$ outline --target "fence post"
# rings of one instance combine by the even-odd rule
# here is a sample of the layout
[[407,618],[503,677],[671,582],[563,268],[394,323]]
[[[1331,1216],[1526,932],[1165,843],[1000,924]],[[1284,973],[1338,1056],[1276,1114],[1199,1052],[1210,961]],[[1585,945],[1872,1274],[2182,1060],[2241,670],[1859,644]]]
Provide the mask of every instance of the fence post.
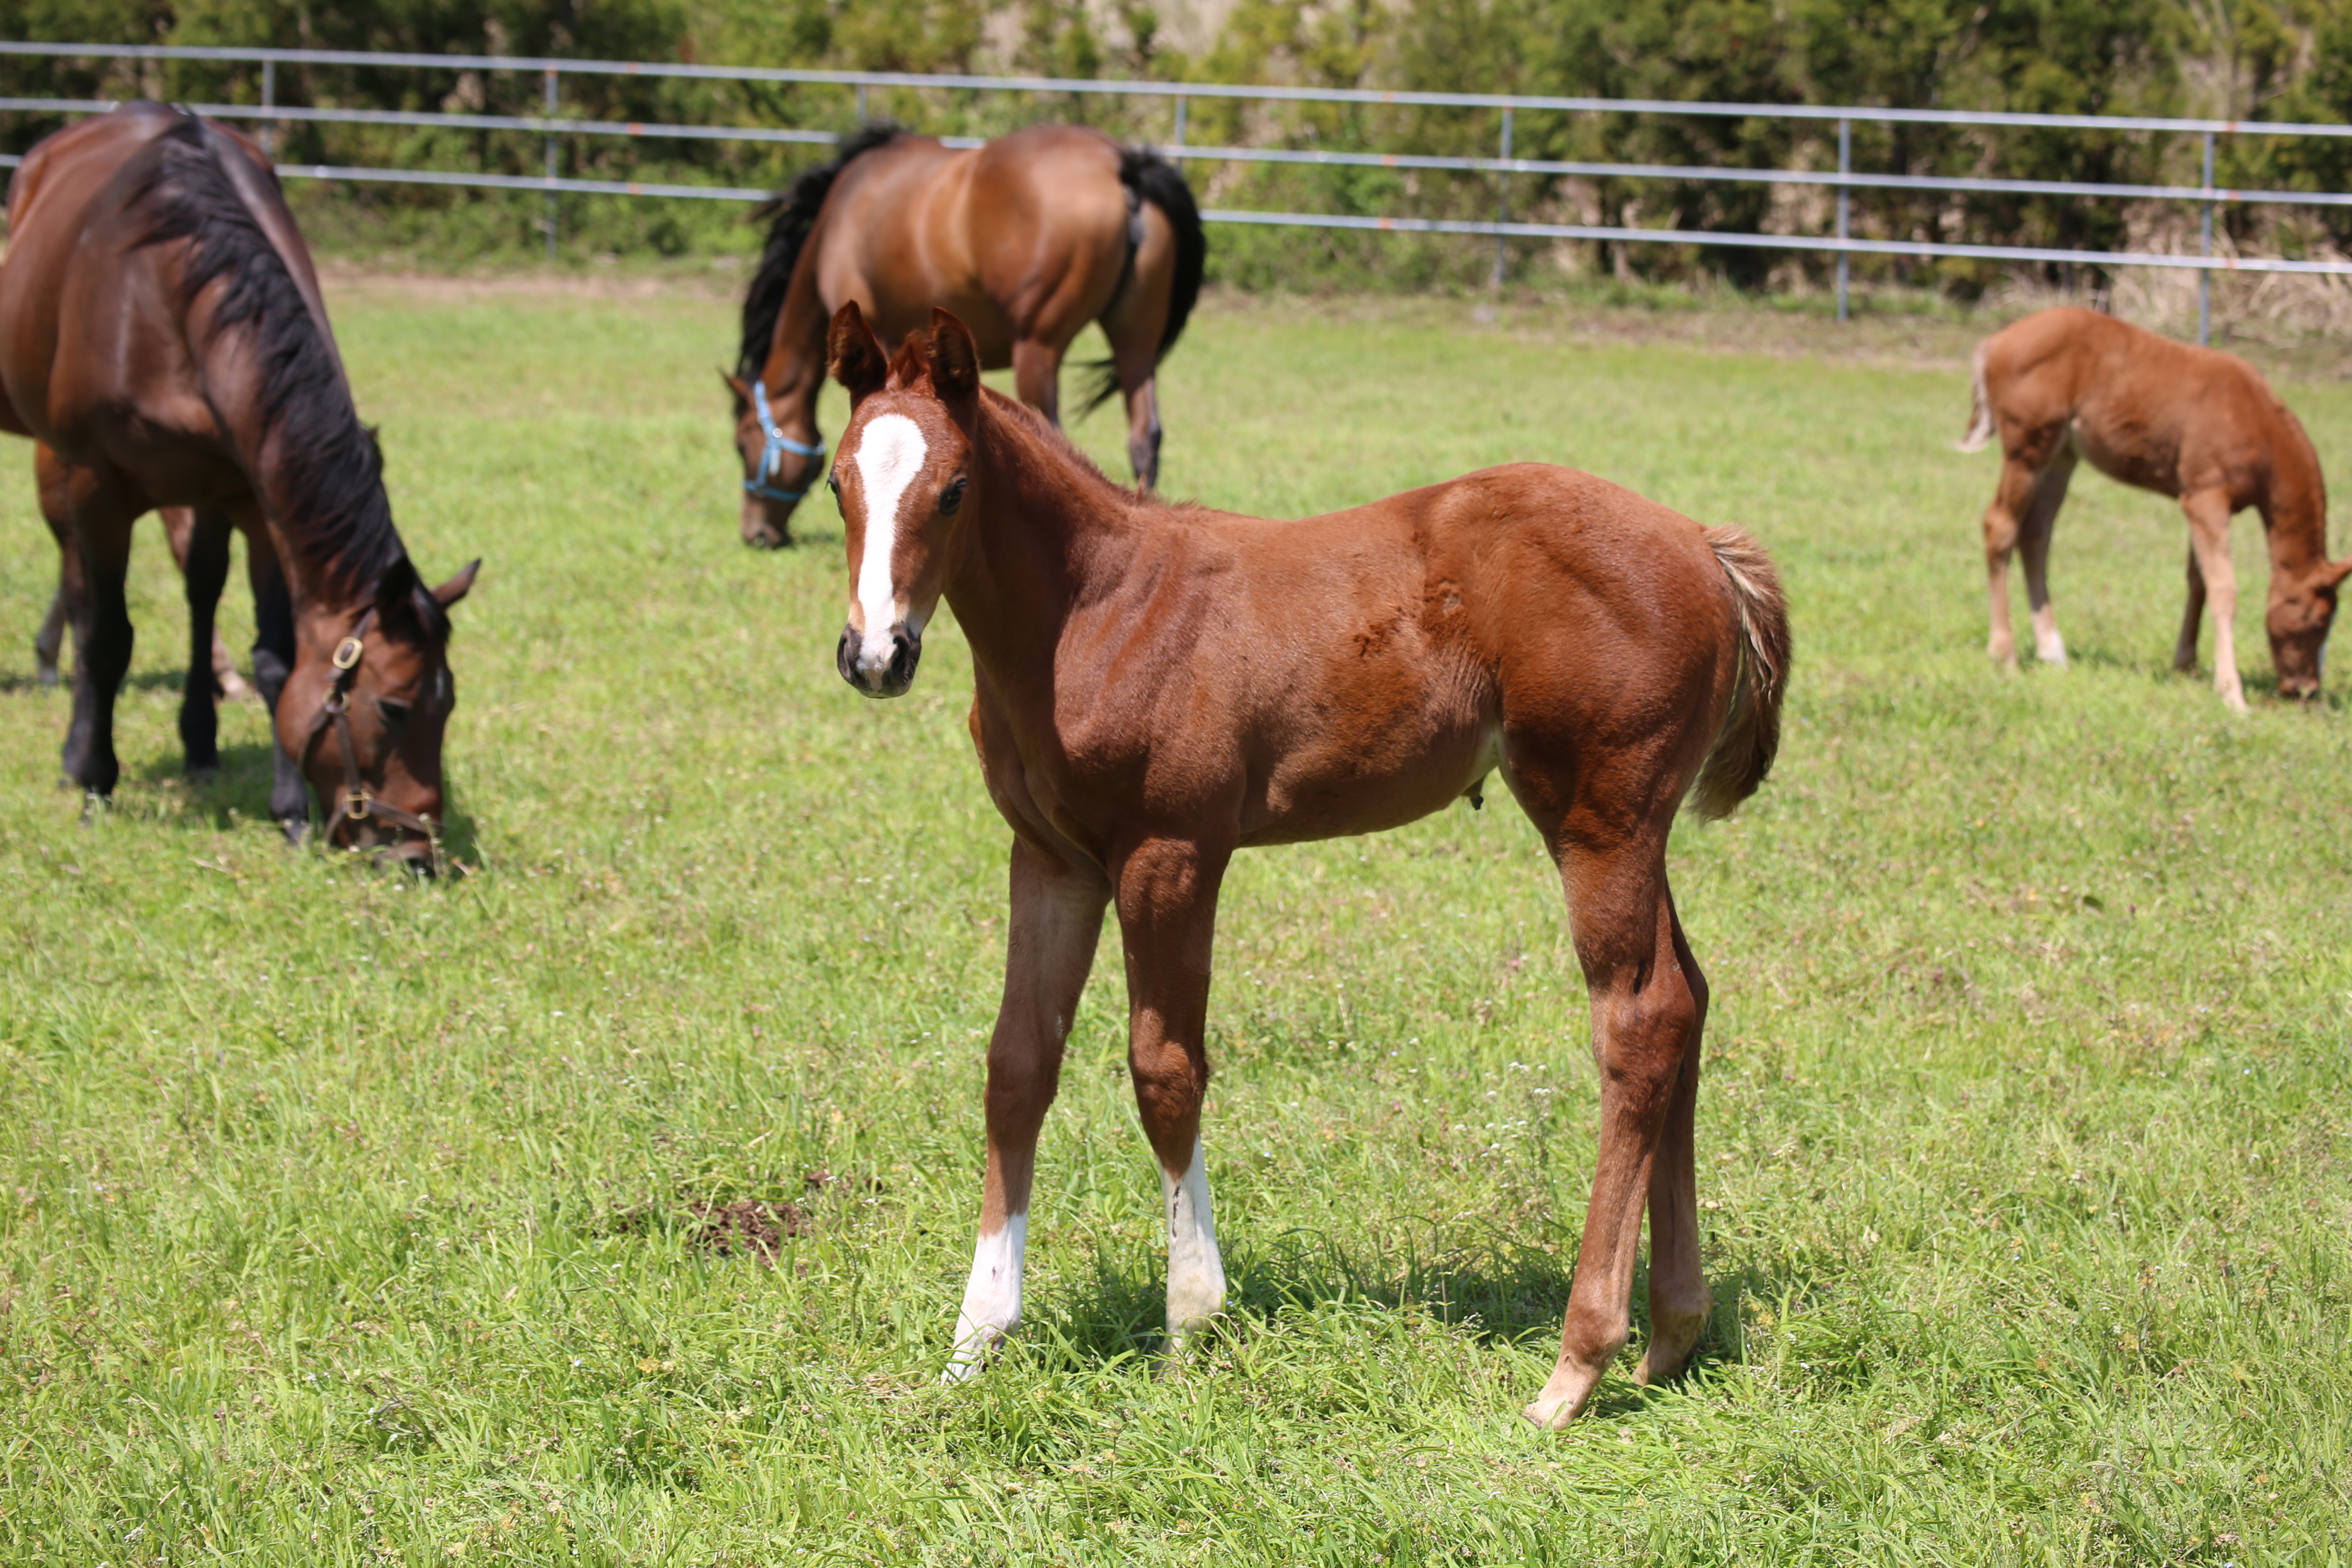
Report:
[[[265,111],[275,107],[275,59],[265,59],[263,63],[260,103]],[[275,159],[275,127],[273,122],[266,118],[261,123],[258,139],[265,156]]]
[[[2214,203],[2210,196],[2214,185],[2214,133],[2209,130],[2203,136],[2203,187],[2209,195],[2203,203],[2200,228],[2200,256],[2210,257]],[[2209,347],[2210,307],[2210,268],[2200,268],[2200,276],[2198,344]]]
[[[559,174],[559,144],[556,136],[551,133],[545,142],[545,175],[551,184],[545,198],[546,258],[551,264],[557,260],[559,197],[551,184]],[[551,68],[545,71],[544,101],[546,117],[551,121],[558,110],[558,72]]]
[[[1842,249],[1837,256],[1837,320],[1842,322],[1849,321],[1849,300],[1850,256]],[[1836,223],[1837,237],[1842,241],[1850,237],[1850,189],[1841,183],[1837,195]],[[1851,173],[1851,121],[1842,118],[1838,123],[1839,173],[1843,177]]]
[[867,121],[867,90],[866,84],[860,82],[855,86],[855,108],[856,120],[861,129]]
[[1175,98],[1173,140],[1173,145],[1180,149],[1185,147],[1187,142],[1189,99],[1182,94]]
[[[1498,292],[1504,285],[1507,261],[1507,237],[1499,233],[1496,237],[1491,284]],[[1514,114],[1513,108],[1506,107],[1501,113],[1500,156],[1506,163],[1513,157]],[[1507,170],[1498,173],[1496,220],[1498,225],[1508,222],[1508,174]]]

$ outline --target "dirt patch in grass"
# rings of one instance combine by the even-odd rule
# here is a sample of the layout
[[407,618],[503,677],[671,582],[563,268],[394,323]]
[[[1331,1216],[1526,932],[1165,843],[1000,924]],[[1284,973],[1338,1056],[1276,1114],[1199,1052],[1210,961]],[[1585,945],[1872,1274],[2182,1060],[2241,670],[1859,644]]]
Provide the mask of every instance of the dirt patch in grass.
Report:
[[814,1226],[808,1214],[796,1204],[740,1199],[723,1204],[702,1203],[688,1205],[697,1223],[689,1239],[696,1247],[717,1256],[751,1256],[772,1268],[783,1240],[811,1234]]

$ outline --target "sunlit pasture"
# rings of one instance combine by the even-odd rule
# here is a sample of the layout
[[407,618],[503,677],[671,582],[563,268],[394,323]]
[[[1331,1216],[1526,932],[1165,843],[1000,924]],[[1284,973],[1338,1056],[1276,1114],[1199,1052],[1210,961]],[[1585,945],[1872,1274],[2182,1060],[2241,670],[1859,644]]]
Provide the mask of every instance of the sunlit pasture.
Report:
[[[1119,943],[1108,932],[1041,1152],[1025,1329],[976,1384],[939,1387],[979,1205],[982,1056],[1003,962],[1005,848],[965,734],[970,661],[943,618],[908,698],[864,700],[833,669],[847,583],[837,516],[819,491],[787,553],[740,546],[722,390],[729,306],[709,289],[542,291],[355,282],[330,294],[364,416],[381,424],[401,529],[428,580],[487,558],[457,620],[450,848],[467,874],[429,886],[281,842],[268,820],[264,715],[230,710],[218,782],[184,784],[174,728],[185,620],[159,530],[142,525],[119,795],[90,826],[56,782],[66,702],[33,685],[30,645],[57,568],[19,442],[0,471],[0,1551],[10,1563],[1975,1563],[2341,1562],[2352,1520],[2352,652],[2315,711],[2270,700],[2259,524],[2238,524],[2250,718],[2168,669],[2186,547],[2174,509],[2083,472],[2059,526],[2053,576],[2072,668],[1990,668],[1977,522],[1996,460],[1961,456],[1968,333],[1803,326],[1745,312],[1649,342],[1633,313],[1211,300],[1163,372],[1168,491],[1269,515],[1332,509],[1504,459],[1571,462],[1767,542],[1789,584],[1800,655],[1779,769],[1738,817],[1678,831],[1674,885],[1714,994],[1697,1143],[1714,1321],[1687,1380],[1646,1393],[1615,1373],[1579,1426],[1546,1436],[1517,1416],[1551,1366],[1591,1172],[1597,1107],[1582,988],[1550,865],[1502,790],[1384,837],[1247,854],[1228,879],[1219,931],[1206,1151],[1233,1291],[1223,1327],[1181,1363],[1163,1356],[1159,1184],[1126,1088]],[[2342,488],[2352,487],[2352,390],[2282,379]],[[1123,437],[1108,413],[1077,434],[1118,475]]]

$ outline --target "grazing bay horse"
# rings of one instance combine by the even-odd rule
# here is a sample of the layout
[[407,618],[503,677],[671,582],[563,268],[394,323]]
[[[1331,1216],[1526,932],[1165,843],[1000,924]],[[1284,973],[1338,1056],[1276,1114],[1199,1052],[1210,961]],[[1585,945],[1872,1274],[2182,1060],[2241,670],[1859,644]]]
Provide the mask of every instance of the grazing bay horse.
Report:
[[844,142],[833,163],[803,174],[776,202],[764,253],[745,300],[737,373],[730,377],[744,477],[740,531],[747,544],[785,546],[794,505],[824,472],[824,439],[814,421],[831,313],[853,301],[889,336],[927,328],[932,306],[946,306],[970,323],[988,368],[1013,368],[1018,396],[1058,424],[1058,376],[1066,350],[1089,321],[1099,321],[1111,349],[1081,414],[1123,393],[1132,468],[1144,489],[1156,483],[1161,433],[1155,392],[1156,366],[1180,336],[1199,293],[1206,256],[1205,235],[1189,188],[1172,164],[1087,128],[1046,125],[1022,130],[972,151],[877,125]]
[[2231,710],[2247,710],[2231,638],[2237,590],[2228,542],[2231,517],[2250,506],[2263,517],[2272,563],[2265,623],[2282,697],[2317,698],[2338,589],[2352,563],[2327,560],[2326,489],[2318,458],[2303,427],[2252,366],[2235,355],[2179,343],[2090,310],[2061,307],[2027,317],[1983,342],[1974,356],[1972,416],[1958,449],[1973,453],[1999,437],[2004,460],[1997,492],[1982,521],[1990,598],[1990,655],[2004,666],[2017,663],[2006,577],[2011,552],[2022,553],[2038,658],[2057,666],[2066,661],[2048,589],[2048,556],[2054,521],[2078,458],[2124,483],[2177,499],[2189,524],[2186,607],[2175,651],[2176,670],[2194,670],[2201,612],[2210,602],[2215,622],[2214,685]]
[[1711,1312],[1699,1256],[1693,1121],[1707,988],[1677,917],[1664,867],[1669,828],[1686,795],[1704,816],[1722,816],[1757,788],[1773,763],[1790,647],[1772,564],[1740,529],[1706,529],[1599,478],[1532,463],[1499,468],[1324,517],[1284,522],[1162,503],[1107,480],[1042,416],[981,386],[979,343],[949,311],[888,358],[854,302],[832,321],[829,366],[854,403],[831,480],[845,520],[851,592],[836,668],[860,693],[896,697],[915,679],[924,628],[946,598],[971,648],[976,693],[970,721],[989,793],[1013,831],[1006,981],[986,1063],[987,1160],[977,1246],[947,1376],[967,1377],[1018,1317],[1035,1148],[1108,906],[1122,927],[1130,1005],[1130,1068],[1141,1121],[1160,1168],[1170,1247],[1166,1321],[1177,1344],[1221,1310],[1224,1289],[1201,1137],[1213,920],[1222,876],[1236,848],[1377,832],[1437,811],[1499,772],[1557,862],[1589,991],[1602,1105],[1598,1163],[1556,1370],[1525,1415],[1546,1427],[1573,1419],[1630,1336],[1629,1297],[1644,1203],[1651,1221],[1651,1335],[1639,1379],[1667,1378],[1685,1365]]
[[[275,719],[273,813],[299,840],[308,822],[307,780],[324,804],[328,843],[388,850],[418,868],[431,867],[443,805],[441,742],[456,693],[446,657],[450,608],[469,589],[478,562],[436,590],[423,585],[394,526],[375,437],[359,420],[309,258],[268,162],[250,140],[186,111],[139,101],[57,132],[27,154],[9,190],[9,249],[0,270],[0,427],[36,437],[39,503],[65,553],[65,594],[77,647],[73,715],[63,752],[66,779],[100,797],[119,779],[111,717],[133,647],[123,587],[132,522],[146,510],[174,505],[194,509],[188,556],[192,668],[206,668],[231,527],[246,533],[257,601],[256,681]],[[189,679],[179,722],[191,772],[216,766],[216,716],[210,681]]]

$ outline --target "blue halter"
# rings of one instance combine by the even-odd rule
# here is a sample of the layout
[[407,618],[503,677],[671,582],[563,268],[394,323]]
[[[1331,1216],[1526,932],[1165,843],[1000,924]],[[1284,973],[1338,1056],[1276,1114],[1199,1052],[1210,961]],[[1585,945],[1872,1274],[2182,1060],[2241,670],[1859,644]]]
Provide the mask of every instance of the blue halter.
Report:
[[821,459],[827,450],[821,436],[814,445],[803,444],[787,437],[773,416],[762,378],[753,378],[751,388],[754,412],[765,443],[757,478],[744,479],[744,489],[755,497],[794,503],[805,495],[807,487],[795,490],[778,489],[766,483],[776,472],[784,452]]

